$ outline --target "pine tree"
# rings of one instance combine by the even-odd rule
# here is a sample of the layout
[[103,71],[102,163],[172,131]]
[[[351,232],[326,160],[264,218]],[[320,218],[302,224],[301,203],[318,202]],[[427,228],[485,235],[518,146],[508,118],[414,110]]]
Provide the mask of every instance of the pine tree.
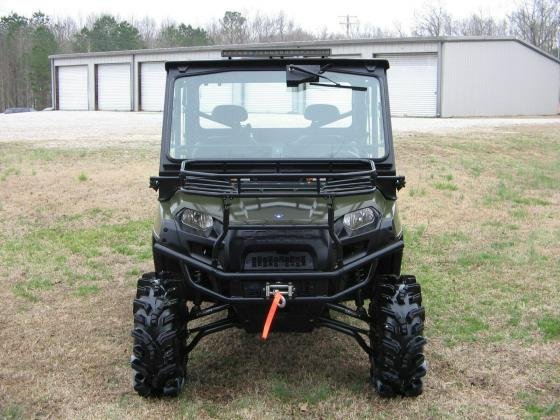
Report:
[[42,109],[50,105],[50,62],[48,57],[56,52],[58,47],[55,36],[49,25],[51,20],[42,13],[35,13],[31,20],[32,29],[31,38],[31,45],[29,57],[29,78],[33,95],[33,106],[37,109]]

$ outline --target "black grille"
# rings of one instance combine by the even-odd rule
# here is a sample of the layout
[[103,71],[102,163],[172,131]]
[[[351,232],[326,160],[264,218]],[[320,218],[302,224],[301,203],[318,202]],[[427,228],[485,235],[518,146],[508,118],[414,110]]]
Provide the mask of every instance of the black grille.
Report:
[[244,269],[248,271],[261,270],[310,270],[314,269],[312,257],[307,252],[288,252],[284,253],[276,252],[254,252],[248,254],[245,259]]
[[252,284],[245,284],[244,287],[245,294],[244,296],[248,298],[258,298],[264,296],[263,289],[263,287],[250,283]]
[[246,167],[238,168],[234,165],[225,165],[213,164],[203,161],[190,161],[184,160],[181,166],[181,189],[192,194],[211,196],[269,196],[273,197],[290,196],[339,196],[369,194],[373,192],[376,185],[375,181],[377,176],[374,163],[367,160],[358,160],[351,162],[323,162],[319,167],[316,163],[270,162],[257,165],[252,170]]
[[302,281],[299,286],[298,294],[301,296],[313,296],[315,293],[315,288],[314,286],[315,282],[309,281]]

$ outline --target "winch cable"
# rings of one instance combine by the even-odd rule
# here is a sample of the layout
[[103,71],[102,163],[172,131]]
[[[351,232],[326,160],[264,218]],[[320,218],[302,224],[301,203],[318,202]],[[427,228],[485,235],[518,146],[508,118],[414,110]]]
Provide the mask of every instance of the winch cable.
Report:
[[266,340],[268,336],[272,322],[276,313],[278,307],[285,307],[286,303],[286,299],[280,292],[276,291],[270,308],[265,321],[261,338],[264,340]]

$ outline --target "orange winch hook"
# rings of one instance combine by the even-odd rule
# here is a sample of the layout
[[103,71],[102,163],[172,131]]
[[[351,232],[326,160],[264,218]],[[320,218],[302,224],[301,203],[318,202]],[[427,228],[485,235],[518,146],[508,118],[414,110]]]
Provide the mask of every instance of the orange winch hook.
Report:
[[267,339],[271,325],[278,307],[284,307],[286,303],[284,296],[280,292],[276,291],[270,308],[265,321],[261,338],[265,341]]

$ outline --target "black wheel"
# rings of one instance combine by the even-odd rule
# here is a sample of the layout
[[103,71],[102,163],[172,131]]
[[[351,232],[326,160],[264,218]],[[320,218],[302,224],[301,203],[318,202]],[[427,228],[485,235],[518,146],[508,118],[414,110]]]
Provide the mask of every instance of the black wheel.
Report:
[[184,382],[186,371],[186,358],[185,345],[187,337],[186,327],[187,313],[186,304],[182,297],[180,281],[171,278],[165,274],[148,273],[138,280],[136,298],[133,305],[134,325],[132,333],[134,340],[131,364],[134,373],[133,378],[135,391],[142,396],[175,396],[179,394]]
[[421,289],[414,276],[400,276],[392,275],[382,277],[375,287],[374,292],[374,299],[370,306],[370,316],[372,317],[371,334],[372,352],[371,357],[372,367],[371,372],[373,385],[381,396],[392,397],[397,395],[410,396],[419,396],[422,392],[423,378],[426,374],[426,365],[423,353],[423,348],[426,342],[423,336],[423,327],[425,316],[424,309],[421,305]]

